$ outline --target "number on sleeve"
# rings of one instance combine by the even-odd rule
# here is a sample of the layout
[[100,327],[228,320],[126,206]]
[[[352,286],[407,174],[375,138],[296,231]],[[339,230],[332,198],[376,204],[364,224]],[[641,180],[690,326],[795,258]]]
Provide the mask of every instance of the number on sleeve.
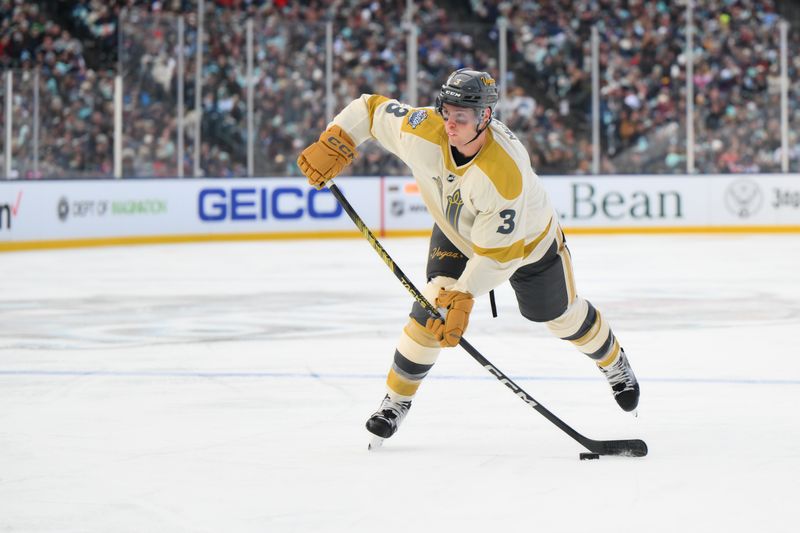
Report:
[[395,103],[391,103],[386,106],[385,111],[399,118],[401,118],[406,115],[410,111],[408,109],[399,105]]

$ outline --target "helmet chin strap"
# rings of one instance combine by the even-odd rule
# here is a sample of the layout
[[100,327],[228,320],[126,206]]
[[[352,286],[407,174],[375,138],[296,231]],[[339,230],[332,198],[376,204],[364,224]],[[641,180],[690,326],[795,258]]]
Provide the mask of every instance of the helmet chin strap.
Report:
[[483,128],[480,128],[480,120],[482,120],[482,114],[476,126],[476,134],[469,142],[465,143],[465,146],[471,143],[477,139],[481,134],[481,133],[487,129],[492,120],[491,112],[490,110],[490,114],[489,119],[486,124]]

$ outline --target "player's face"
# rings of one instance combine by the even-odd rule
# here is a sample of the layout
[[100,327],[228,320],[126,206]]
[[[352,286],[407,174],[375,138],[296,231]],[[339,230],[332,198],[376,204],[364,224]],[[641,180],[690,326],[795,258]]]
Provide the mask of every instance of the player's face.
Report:
[[454,106],[449,104],[443,104],[442,112],[442,116],[446,124],[453,124],[456,126],[474,125],[476,121],[476,114],[473,109]]
[[442,107],[442,114],[445,124],[445,128],[450,144],[458,149],[470,141],[475,137],[478,115],[478,111],[474,109],[455,106],[445,103]]

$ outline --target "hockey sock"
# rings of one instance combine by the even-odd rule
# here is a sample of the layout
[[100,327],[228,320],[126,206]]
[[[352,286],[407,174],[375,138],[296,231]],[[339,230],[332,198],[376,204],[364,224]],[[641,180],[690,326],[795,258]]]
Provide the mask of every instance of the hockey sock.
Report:
[[410,319],[403,331],[396,349],[392,366],[387,377],[387,384],[388,392],[395,398],[399,400],[408,400],[413,397],[425,377],[436,361],[441,350],[439,344],[434,336],[414,319]]

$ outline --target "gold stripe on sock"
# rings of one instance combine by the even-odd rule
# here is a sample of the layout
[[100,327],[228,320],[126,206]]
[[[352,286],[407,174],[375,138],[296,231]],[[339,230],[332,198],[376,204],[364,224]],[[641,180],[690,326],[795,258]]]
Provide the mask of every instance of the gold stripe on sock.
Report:
[[387,377],[387,385],[390,390],[391,391],[399,395],[406,396],[414,396],[422,381],[413,382],[406,379],[399,375],[392,368]]
[[597,361],[597,365],[604,368],[610,365],[615,362],[620,351],[620,347],[615,337],[611,350],[610,350],[608,355]]

